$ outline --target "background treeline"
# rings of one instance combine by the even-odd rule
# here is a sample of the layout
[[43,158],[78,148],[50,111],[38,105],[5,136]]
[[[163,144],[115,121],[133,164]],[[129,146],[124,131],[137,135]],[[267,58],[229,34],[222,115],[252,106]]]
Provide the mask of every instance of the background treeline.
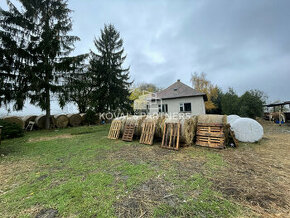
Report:
[[262,91],[256,90],[252,90],[246,91],[243,95],[239,96],[236,93],[233,88],[229,88],[227,92],[223,92],[220,88],[215,85],[213,85],[210,81],[206,79],[206,74],[204,73],[198,74],[196,73],[192,75],[191,79],[193,87],[199,91],[206,93],[208,98],[208,102],[206,102],[206,109],[207,113],[218,114],[227,114],[225,115],[235,114],[243,117],[247,117],[254,118],[263,116],[264,109],[263,109],[266,102],[267,97]]
[[77,103],[80,113],[91,111],[95,113],[100,112],[131,111],[131,105],[129,89],[131,84],[129,76],[129,68],[122,67],[126,58],[120,34],[112,24],[105,25],[99,37],[94,40],[95,48],[87,53],[76,56],[71,55],[75,48],[73,44],[80,39],[76,36],[70,35],[72,28],[71,11],[66,0],[18,0],[18,4],[14,4],[11,0],[7,0],[8,11],[0,8],[0,106],[13,104],[14,110],[22,110],[26,100],[42,109],[46,114],[46,128],[50,128],[51,106],[51,96],[58,96],[60,107],[63,107],[69,102]]

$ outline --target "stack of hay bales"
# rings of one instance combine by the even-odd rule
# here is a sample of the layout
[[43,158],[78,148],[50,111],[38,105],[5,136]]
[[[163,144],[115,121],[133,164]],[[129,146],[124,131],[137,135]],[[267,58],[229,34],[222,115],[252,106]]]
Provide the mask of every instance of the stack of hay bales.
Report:
[[71,114],[67,115],[67,116],[69,120],[69,125],[73,127],[76,127],[81,125],[82,121],[82,116],[79,114]]
[[181,125],[180,141],[188,145],[192,144],[194,140],[195,135],[197,126],[197,116],[187,117],[182,116],[173,118],[170,118],[164,115],[149,115],[147,116],[124,116],[116,118],[113,122],[116,120],[120,120],[122,124],[121,128],[120,133],[123,134],[125,125],[127,123],[134,124],[135,126],[135,131],[134,135],[139,136],[141,136],[142,130],[146,122],[151,122],[155,123],[156,126],[155,131],[155,138],[162,139],[164,127],[165,122],[166,123],[180,123]]
[[4,117],[3,120],[7,121],[5,122],[13,123],[18,125],[22,128],[24,129],[25,127],[25,123],[20,117],[12,116],[7,116],[9,117]]

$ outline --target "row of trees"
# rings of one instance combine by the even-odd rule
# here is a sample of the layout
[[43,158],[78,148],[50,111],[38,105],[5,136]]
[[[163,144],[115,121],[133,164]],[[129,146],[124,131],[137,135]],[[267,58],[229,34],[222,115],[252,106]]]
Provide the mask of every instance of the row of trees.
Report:
[[76,41],[80,40],[77,36],[73,36],[69,34],[72,29],[72,21],[70,17],[71,10],[68,7],[67,0],[18,0],[20,7],[17,7],[9,0],[7,2],[8,7],[7,11],[0,8],[0,106],[13,103],[15,110],[22,110],[24,103],[28,98],[31,104],[38,106],[46,112],[46,128],[49,128],[50,122],[51,95],[57,95],[61,106],[69,102],[74,102],[78,105],[80,112],[84,112],[89,109],[99,112],[103,112],[109,110],[130,110],[129,89],[129,68],[123,68],[122,66],[126,58],[123,47],[123,42],[118,31],[111,25],[105,25],[100,37],[94,41],[96,50],[89,53],[76,56],[71,56]]
[[252,90],[246,91],[243,95],[239,96],[236,93],[233,88],[229,88],[229,90],[224,93],[218,86],[214,85],[208,80],[206,78],[206,74],[202,73],[200,75],[196,73],[192,75],[191,80],[193,87],[201,92],[206,93],[208,98],[208,102],[206,102],[206,107],[207,113],[220,114],[227,114],[225,115],[236,114],[245,117],[249,117],[254,118],[263,116],[263,106],[266,102],[267,97],[262,91],[256,90]]

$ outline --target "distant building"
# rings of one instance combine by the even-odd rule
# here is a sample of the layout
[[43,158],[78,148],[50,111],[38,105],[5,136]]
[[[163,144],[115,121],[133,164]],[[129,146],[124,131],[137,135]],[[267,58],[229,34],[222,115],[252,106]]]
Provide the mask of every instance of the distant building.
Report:
[[134,109],[142,110],[149,114],[163,113],[172,114],[179,114],[184,113],[188,114],[193,115],[205,114],[205,101],[207,101],[207,97],[206,94],[198,92],[198,91],[177,80],[178,81],[167,88],[159,92],[155,93],[150,93],[152,94],[142,96],[134,102]]
[[144,93],[143,95],[139,96],[139,98],[134,101],[134,105],[133,107],[136,114],[142,114],[140,113],[148,114],[149,112],[149,104],[150,100],[152,97],[153,93],[149,92],[146,92],[146,94]]

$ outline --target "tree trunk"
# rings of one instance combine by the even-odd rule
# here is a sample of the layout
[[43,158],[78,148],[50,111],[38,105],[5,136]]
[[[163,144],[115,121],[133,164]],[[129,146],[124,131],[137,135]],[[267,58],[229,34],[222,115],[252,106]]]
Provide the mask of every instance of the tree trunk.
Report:
[[51,115],[50,102],[50,93],[49,89],[47,90],[46,91],[46,102],[47,100],[46,105],[46,118],[45,129],[50,129],[50,119]]
[[79,113],[85,113],[86,111],[86,106],[79,104],[78,105]]

